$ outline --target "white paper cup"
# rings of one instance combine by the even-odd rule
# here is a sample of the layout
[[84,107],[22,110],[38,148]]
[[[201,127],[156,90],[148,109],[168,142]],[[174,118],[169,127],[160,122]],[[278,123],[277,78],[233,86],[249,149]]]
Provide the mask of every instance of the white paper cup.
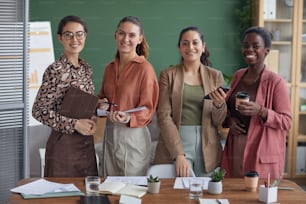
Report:
[[238,106],[241,104],[239,103],[243,101],[245,102],[249,102],[250,98],[250,95],[246,92],[237,92],[235,102],[235,109],[238,110]]

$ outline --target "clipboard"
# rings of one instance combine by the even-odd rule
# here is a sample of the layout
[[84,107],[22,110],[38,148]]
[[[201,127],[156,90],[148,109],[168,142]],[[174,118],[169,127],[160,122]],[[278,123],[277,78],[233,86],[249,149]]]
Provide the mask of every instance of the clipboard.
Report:
[[83,91],[75,87],[71,86],[70,86],[64,96],[61,108],[60,107],[59,113],[64,116],[77,119],[89,119],[95,114],[98,101],[98,97],[96,96]]

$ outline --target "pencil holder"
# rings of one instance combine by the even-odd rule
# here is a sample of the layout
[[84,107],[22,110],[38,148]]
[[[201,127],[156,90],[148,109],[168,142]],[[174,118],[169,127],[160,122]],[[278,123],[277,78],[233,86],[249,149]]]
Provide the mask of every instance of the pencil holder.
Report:
[[263,202],[268,203],[276,202],[277,200],[277,196],[278,188],[277,186],[273,187],[266,187],[263,185],[261,185],[259,189],[259,201]]

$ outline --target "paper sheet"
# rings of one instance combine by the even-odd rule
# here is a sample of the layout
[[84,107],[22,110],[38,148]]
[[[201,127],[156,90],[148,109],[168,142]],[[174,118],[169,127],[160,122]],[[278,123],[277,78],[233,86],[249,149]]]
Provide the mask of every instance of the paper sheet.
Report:
[[120,197],[119,204],[141,204],[141,200],[140,198],[130,197],[132,196],[121,195]]
[[40,179],[30,183],[16,187],[16,188],[11,189],[11,192],[20,193],[26,195],[41,195],[49,193],[71,192],[79,192],[80,190],[73,184],[64,184],[52,182],[48,181],[44,179]]
[[231,203],[227,200],[229,199],[218,199],[219,201],[218,203],[217,199],[207,199],[199,198],[199,203],[202,204],[219,204],[221,202],[223,204],[229,204]]
[[[172,188],[177,189],[189,189],[189,178],[192,178],[190,177],[176,177],[174,185],[174,187]],[[202,180],[203,184],[203,190],[207,190],[208,188],[208,182],[212,179],[209,177],[198,177],[196,178]]]
[[127,184],[131,184],[138,185],[147,186],[147,177],[145,176],[108,176],[105,180],[104,182],[121,182]]
[[[122,111],[128,113],[137,112],[143,110],[147,109],[146,108],[146,106],[142,106],[135,108],[124,111]],[[110,113],[111,112],[100,109],[97,109],[97,115],[100,116],[108,116]]]

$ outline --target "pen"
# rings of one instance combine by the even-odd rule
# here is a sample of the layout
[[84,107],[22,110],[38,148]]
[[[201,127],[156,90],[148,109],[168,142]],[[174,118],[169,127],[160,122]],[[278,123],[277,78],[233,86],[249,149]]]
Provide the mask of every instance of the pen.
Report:
[[115,106],[119,106],[117,104],[110,102],[103,102],[103,103]]
[[269,189],[270,186],[270,173],[268,173],[268,182],[267,185]]
[[216,200],[218,204],[222,204],[223,203],[220,199],[216,199]]
[[295,189],[291,187],[279,186],[278,189],[281,190],[293,190]]
[[269,187],[268,186],[267,182],[265,180],[264,183],[265,188]]

